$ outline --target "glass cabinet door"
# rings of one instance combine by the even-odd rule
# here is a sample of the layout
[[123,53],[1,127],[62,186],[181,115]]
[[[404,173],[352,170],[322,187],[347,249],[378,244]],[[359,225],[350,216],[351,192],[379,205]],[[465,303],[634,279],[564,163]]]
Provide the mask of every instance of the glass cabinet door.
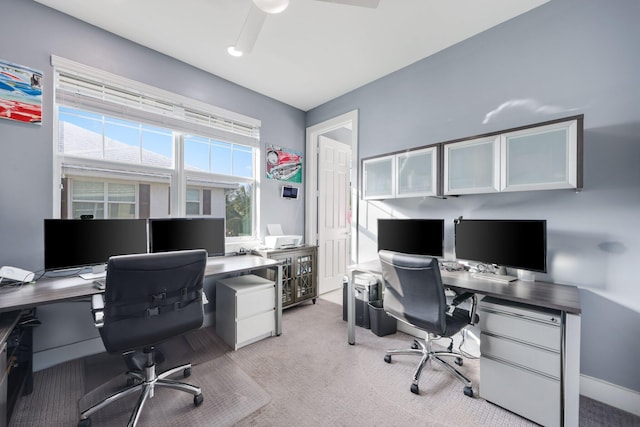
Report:
[[499,136],[492,137],[446,144],[444,146],[444,195],[450,195],[499,192],[500,176]]
[[296,301],[301,300],[308,299],[316,296],[315,282],[314,277],[316,268],[315,265],[315,258],[314,253],[309,252],[307,253],[302,253],[296,256]]
[[502,168],[501,191],[509,191],[538,190],[568,188],[577,188],[577,120],[565,122],[503,134],[501,138]]
[[363,160],[363,199],[381,199],[392,198],[395,196],[394,191],[395,184],[394,175],[395,164],[394,163],[394,155],[365,160]]
[[437,147],[429,147],[429,148],[411,151],[395,155],[396,165],[396,197],[406,197],[435,196],[437,192]]

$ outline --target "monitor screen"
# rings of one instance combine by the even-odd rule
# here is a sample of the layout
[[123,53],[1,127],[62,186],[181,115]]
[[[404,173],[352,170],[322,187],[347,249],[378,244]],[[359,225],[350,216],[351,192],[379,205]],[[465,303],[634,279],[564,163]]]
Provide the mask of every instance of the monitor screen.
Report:
[[455,246],[456,258],[464,260],[475,261],[483,263],[496,264],[501,266],[546,273],[546,220],[461,220],[455,223]]
[[403,253],[425,255],[437,257],[443,257],[444,223],[444,219],[378,219],[378,250],[388,250]]
[[46,270],[56,270],[89,266],[106,263],[110,256],[118,255],[147,253],[147,227],[145,219],[44,219],[44,265]]
[[163,252],[177,250],[204,249],[208,252],[208,256],[220,256],[225,254],[225,222],[224,218],[207,218],[161,218],[149,220],[150,246],[150,252]]

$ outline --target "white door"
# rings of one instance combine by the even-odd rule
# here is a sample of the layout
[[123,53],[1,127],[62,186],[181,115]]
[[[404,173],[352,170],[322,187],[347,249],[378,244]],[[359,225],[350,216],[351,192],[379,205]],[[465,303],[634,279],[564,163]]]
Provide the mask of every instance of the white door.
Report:
[[350,146],[320,135],[318,141],[318,269],[319,295],[342,287],[342,276],[346,273],[350,254],[349,248],[350,240],[350,174],[351,152]]

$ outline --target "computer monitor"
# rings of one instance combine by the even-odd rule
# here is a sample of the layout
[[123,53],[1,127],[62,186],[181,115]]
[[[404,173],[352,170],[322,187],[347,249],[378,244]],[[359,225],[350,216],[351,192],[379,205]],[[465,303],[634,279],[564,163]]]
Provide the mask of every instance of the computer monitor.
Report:
[[378,219],[378,236],[377,238],[378,250],[388,250],[403,253],[443,257],[444,219]]
[[546,273],[547,267],[547,253],[546,220],[468,220],[462,219],[455,222],[455,251],[457,259],[497,265],[519,269]]
[[147,253],[147,227],[145,219],[44,219],[44,268],[49,271],[93,266],[101,264],[106,264],[110,256],[118,255]]
[[158,218],[149,220],[150,246],[150,252],[163,252],[176,250],[205,249],[209,257],[214,256],[221,256],[225,254],[225,219],[221,218],[204,217],[202,218]]

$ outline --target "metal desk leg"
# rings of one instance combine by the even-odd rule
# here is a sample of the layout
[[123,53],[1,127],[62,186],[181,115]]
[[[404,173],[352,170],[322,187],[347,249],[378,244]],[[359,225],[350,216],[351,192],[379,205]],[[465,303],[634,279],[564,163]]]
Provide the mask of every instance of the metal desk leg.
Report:
[[277,267],[276,276],[276,335],[280,336],[282,332],[282,282],[283,278],[282,271],[282,266],[280,263]]
[[349,276],[344,276],[347,281],[347,322],[348,338],[348,342],[351,346],[355,344],[355,296],[353,280],[353,273]]

